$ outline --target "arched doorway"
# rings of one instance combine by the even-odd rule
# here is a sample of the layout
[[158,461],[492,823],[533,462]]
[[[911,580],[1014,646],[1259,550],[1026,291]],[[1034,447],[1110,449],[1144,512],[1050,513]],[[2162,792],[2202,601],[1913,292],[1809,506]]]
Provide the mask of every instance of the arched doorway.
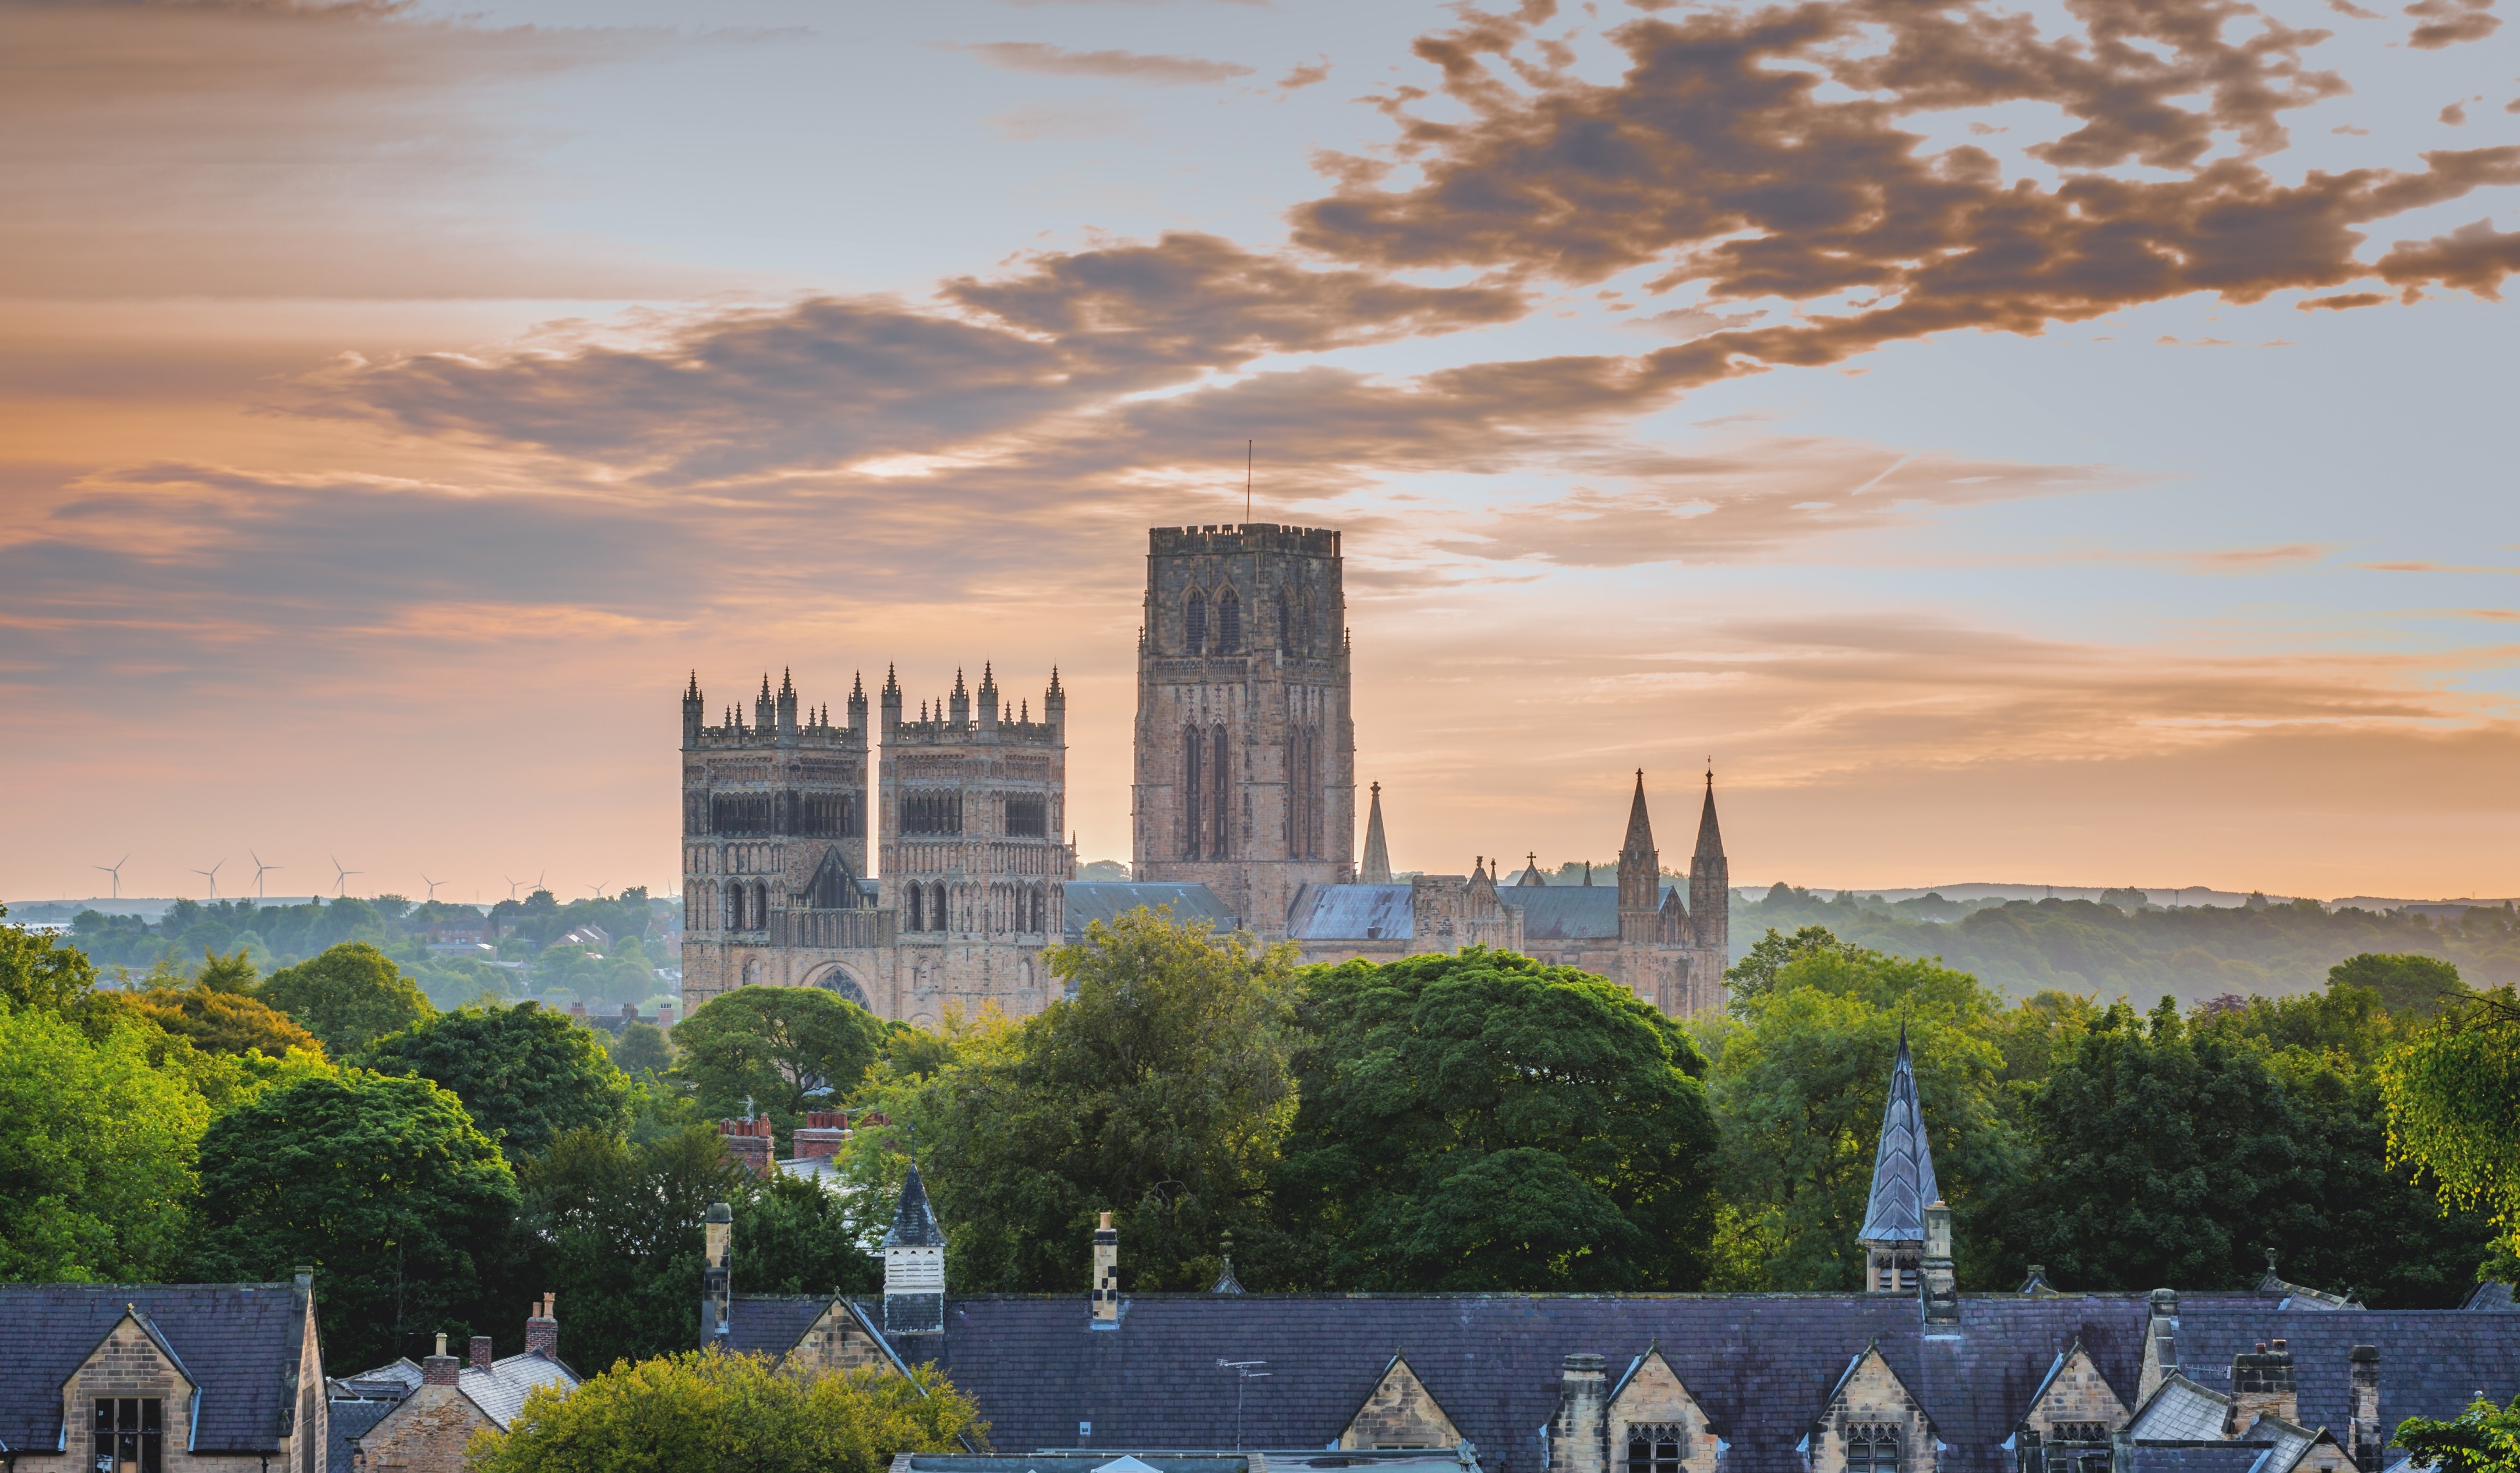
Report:
[[810,985],[833,992],[845,1001],[872,1011],[871,999],[860,982],[843,967],[835,965],[812,978]]

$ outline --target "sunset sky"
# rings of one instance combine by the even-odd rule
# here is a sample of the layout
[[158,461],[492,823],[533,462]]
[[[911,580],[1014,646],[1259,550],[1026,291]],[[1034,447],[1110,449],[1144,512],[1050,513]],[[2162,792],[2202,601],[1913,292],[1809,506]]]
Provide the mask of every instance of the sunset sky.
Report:
[[0,897],[97,895],[120,856],[126,896],[249,892],[253,851],[274,894],[348,888],[489,900],[539,874],[564,897],[634,884],[676,890],[678,692],[696,669],[714,711],[784,669],[837,716],[853,674],[897,666],[914,702],[982,664],[1035,703],[1054,663],[1070,689],[1069,813],[1086,858],[1126,858],[1135,647],[1147,526],[1242,519],[1244,441],[1255,441],[1254,518],[1345,529],[1360,781],[1382,782],[1395,866],[1464,871],[1475,855],[1611,857],[1633,769],[1645,769],[1667,865],[1687,856],[1701,767],[1714,761],[1734,882],[1877,887],[1982,880],[2428,897],[2520,893],[2520,321],[2498,293],[2520,270],[2520,32],[2487,1],[1867,0],[1474,10],[1411,4],[744,1],[0,4],[0,747],[10,758]]

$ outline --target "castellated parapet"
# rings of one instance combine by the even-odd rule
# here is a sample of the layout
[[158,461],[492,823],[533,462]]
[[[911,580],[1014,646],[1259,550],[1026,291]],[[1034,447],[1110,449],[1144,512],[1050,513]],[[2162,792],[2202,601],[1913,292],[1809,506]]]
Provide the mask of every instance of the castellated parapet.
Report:
[[[898,677],[889,673],[881,696],[881,729],[872,729],[862,678],[854,683],[841,725],[800,700],[788,677],[774,693],[765,675],[748,723],[740,705],[710,727],[696,674],[684,694],[684,999],[692,1009],[740,985],[824,986],[882,1016],[934,1024],[948,1003],[1029,1014],[1048,1001],[1039,954],[1062,926],[1059,882],[1073,874],[1073,855],[1063,841],[1064,695],[1054,671],[1037,722],[1027,700],[1010,708],[986,668],[976,692],[957,674],[953,695],[904,721]],[[872,737],[883,742],[876,791],[868,787]],[[871,826],[881,881],[869,878]]]
[[1328,529],[1247,523],[1150,529],[1148,578],[1141,633],[1132,843],[1134,876],[1141,881],[1204,883],[1248,929],[1268,940],[1286,936],[1291,903],[1302,886],[1349,881],[1355,853],[1354,745],[1340,532]]

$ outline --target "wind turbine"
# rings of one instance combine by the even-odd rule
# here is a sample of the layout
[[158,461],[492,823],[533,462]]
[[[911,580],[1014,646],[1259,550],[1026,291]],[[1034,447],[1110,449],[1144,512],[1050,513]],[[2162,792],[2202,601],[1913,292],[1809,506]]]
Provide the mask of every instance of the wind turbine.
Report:
[[249,850],[249,856],[253,858],[255,866],[256,900],[259,905],[265,899],[263,877],[266,872],[285,867],[266,865],[258,860],[258,855]]
[[601,900],[605,898],[604,891],[609,882],[599,882],[591,887],[594,899]]
[[442,882],[431,880],[423,870],[420,875],[428,888],[428,903],[434,904],[434,891]]
[[130,855],[126,854],[123,860],[111,867],[103,866],[94,866],[90,868],[106,871],[112,876],[112,899],[119,899],[119,870],[126,863]]
[[514,878],[503,876],[510,888],[509,902],[514,902],[516,898],[516,889],[522,882]]
[[337,870],[337,899],[344,897],[346,893],[346,879],[351,876],[363,873],[364,871],[348,870],[339,866],[337,857],[329,857]]
[[224,858],[206,870],[195,870],[189,871],[204,875],[208,882],[208,900],[216,901],[215,880],[216,871],[224,866]]

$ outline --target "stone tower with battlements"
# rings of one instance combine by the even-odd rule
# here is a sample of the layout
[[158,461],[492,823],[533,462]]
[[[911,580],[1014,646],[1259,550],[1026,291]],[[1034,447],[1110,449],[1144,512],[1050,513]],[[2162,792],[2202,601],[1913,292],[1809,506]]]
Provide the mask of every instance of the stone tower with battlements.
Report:
[[881,695],[878,793],[880,893],[895,924],[896,1018],[933,1027],[950,1004],[974,1011],[991,1002],[1017,1017],[1041,1010],[1053,986],[1039,953],[1059,941],[1064,923],[1063,883],[1074,876],[1074,855],[1064,837],[1065,693],[1054,669],[1039,717],[1004,697],[986,664],[976,691],[968,691],[960,670],[950,697],[922,703],[916,718],[906,717],[898,679],[889,674]]
[[[867,700],[860,682],[845,706],[846,723],[834,725],[828,709],[804,705],[788,675],[775,693],[765,674],[748,721],[742,705],[728,707],[717,726],[705,723],[705,703],[695,673],[683,695],[683,889],[685,902],[684,993],[689,1007],[748,982],[788,981],[798,950],[872,953],[890,944],[889,926],[866,885],[869,826]],[[853,1000],[873,1006],[873,998],[861,988]]]
[[1289,905],[1302,885],[1348,882],[1355,854],[1353,734],[1340,534],[1335,530],[1250,523],[1151,529],[1142,630],[1133,801],[1133,875],[1143,881],[1205,883],[1245,927],[1266,939],[1286,935]]

